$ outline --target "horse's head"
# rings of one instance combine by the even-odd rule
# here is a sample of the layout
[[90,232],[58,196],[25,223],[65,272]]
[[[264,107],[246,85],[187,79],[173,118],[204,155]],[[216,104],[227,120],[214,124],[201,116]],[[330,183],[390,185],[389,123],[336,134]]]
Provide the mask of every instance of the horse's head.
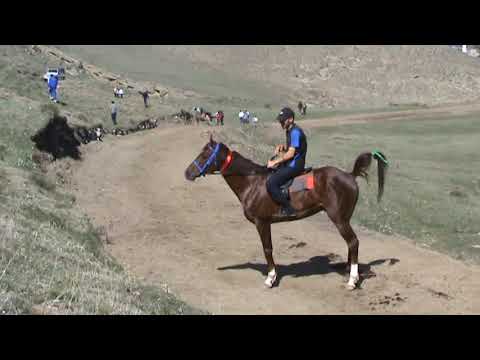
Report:
[[195,159],[187,168],[185,171],[185,178],[190,181],[194,181],[196,178],[217,172],[220,172],[228,166],[228,158],[229,149],[224,145],[214,141],[212,135],[210,135],[210,140],[202,149],[200,153]]

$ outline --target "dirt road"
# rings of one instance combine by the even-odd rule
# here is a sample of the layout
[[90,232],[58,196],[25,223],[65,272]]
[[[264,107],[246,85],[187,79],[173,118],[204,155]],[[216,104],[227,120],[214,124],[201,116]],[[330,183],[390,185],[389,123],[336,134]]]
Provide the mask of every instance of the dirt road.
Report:
[[356,228],[360,243],[360,271],[364,276],[360,289],[350,292],[345,289],[343,266],[346,256],[346,244],[324,214],[293,223],[273,225],[274,256],[279,270],[279,286],[269,289],[263,286],[266,267],[259,238],[253,225],[245,220],[239,202],[220,176],[212,176],[189,183],[184,178],[184,170],[208,139],[200,136],[200,129],[193,127],[165,127],[121,138],[108,137],[105,142],[85,146],[85,159],[75,172],[72,182],[79,206],[87,212],[98,226],[107,226],[110,243],[107,248],[129,271],[152,284],[168,283],[171,290],[186,302],[216,314],[455,314],[480,313],[480,267],[466,265],[447,256],[419,248],[409,240],[380,234]]
[[473,102],[466,104],[458,104],[438,106],[429,108],[420,108],[409,110],[387,111],[383,112],[341,115],[337,115],[320,119],[314,119],[302,122],[302,127],[307,128],[311,128],[329,126],[335,126],[347,124],[354,124],[369,123],[379,121],[413,120],[434,119],[439,120],[455,116],[461,116],[473,114],[478,114],[480,111],[480,104]]

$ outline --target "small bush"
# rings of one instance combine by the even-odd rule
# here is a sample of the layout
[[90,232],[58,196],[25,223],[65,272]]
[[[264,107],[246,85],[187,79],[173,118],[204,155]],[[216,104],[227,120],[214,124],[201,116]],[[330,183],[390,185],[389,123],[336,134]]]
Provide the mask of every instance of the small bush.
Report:
[[65,117],[53,116],[45,126],[36,132],[37,133],[30,138],[35,144],[38,150],[50,153],[56,159],[66,157],[70,157],[74,159],[80,159],[80,152],[78,148],[80,146],[80,142],[74,137],[74,129],[69,126]]

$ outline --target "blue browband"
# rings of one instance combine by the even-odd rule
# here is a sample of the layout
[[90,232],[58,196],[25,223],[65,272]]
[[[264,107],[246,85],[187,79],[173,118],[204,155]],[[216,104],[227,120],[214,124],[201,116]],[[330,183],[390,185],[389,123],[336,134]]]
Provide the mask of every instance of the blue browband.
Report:
[[199,171],[199,176],[205,176],[205,173],[214,161],[216,162],[218,153],[220,149],[220,144],[218,143],[214,150],[209,144],[210,150],[211,148],[212,152],[210,156],[203,166],[200,166],[196,160],[193,162]]

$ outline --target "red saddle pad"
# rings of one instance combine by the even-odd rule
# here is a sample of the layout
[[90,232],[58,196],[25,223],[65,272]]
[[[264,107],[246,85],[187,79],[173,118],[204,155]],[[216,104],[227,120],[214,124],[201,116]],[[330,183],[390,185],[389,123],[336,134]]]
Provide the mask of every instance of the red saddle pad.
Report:
[[314,182],[314,178],[313,171],[309,173],[304,175],[301,175],[295,178],[292,184],[289,188],[290,193],[300,191],[309,190],[313,189],[315,184]]

